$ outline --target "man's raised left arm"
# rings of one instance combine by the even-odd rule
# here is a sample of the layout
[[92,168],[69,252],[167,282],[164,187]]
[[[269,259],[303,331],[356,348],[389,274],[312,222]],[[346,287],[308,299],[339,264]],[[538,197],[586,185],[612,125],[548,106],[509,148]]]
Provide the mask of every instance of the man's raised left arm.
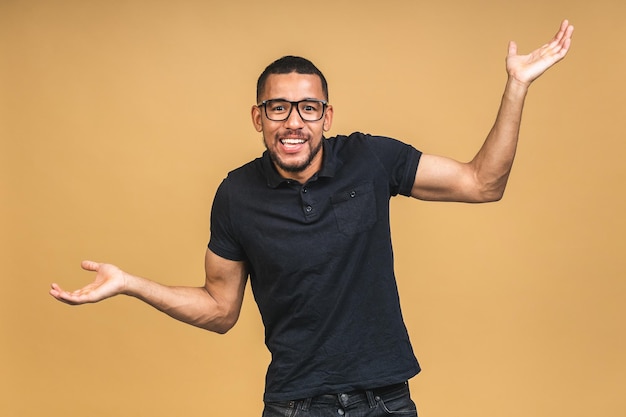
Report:
[[507,81],[496,120],[480,150],[470,162],[462,163],[449,158],[426,154],[422,155],[411,194],[415,198],[434,201],[483,202],[497,201],[502,198],[512,166],[516,151],[523,107],[528,89],[532,82],[552,66],[564,58],[570,47],[574,27],[564,20],[557,33],[551,41],[527,55],[518,55],[516,42],[510,42],[506,59]]

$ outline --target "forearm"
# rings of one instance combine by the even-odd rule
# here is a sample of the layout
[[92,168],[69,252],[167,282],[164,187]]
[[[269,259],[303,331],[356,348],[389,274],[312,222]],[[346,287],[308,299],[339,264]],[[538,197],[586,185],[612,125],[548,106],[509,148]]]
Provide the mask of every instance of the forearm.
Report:
[[81,263],[83,269],[97,273],[93,282],[75,291],[66,291],[54,282],[49,294],[58,300],[71,305],[79,305],[87,303],[95,303],[122,294],[135,297],[176,319],[189,324],[219,333],[225,333],[236,323],[241,307],[248,275],[244,262],[230,261],[220,257],[207,250],[205,261],[206,279],[204,287],[176,287],[163,285],[144,278],[132,275],[111,264],[100,263],[86,260]]
[[124,294],[134,297],[142,301],[173,318],[188,324],[218,333],[224,333],[234,325],[234,320],[226,307],[207,292],[206,287],[193,287],[167,286],[136,276],[126,274]]
[[473,168],[476,182],[480,187],[481,201],[492,201],[499,200],[503,194],[511,171],[517,148],[523,108],[528,89],[528,85],[509,77],[504,91],[496,120],[483,145],[470,164]]

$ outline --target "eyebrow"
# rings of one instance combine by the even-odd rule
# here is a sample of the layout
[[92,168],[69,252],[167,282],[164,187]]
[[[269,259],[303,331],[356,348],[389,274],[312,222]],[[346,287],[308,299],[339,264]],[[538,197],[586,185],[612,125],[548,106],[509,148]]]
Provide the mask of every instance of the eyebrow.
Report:
[[326,100],[324,99],[315,98],[311,97],[307,97],[299,100],[292,101],[285,98],[280,97],[278,98],[272,98],[265,100],[261,100],[263,101],[267,101],[276,100],[285,101],[293,103],[297,102],[310,100],[311,101],[319,101],[326,102]]

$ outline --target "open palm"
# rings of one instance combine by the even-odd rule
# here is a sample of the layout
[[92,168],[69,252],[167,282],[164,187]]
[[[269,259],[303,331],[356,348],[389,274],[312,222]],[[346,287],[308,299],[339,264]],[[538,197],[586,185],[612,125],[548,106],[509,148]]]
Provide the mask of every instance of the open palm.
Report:
[[90,261],[83,261],[81,265],[83,269],[96,272],[96,276],[93,282],[87,285],[82,288],[72,292],[65,291],[56,284],[52,284],[52,288],[49,293],[58,300],[72,305],[88,303],[94,303],[121,293],[125,285],[125,273],[116,266],[109,264],[102,264]]
[[571,43],[571,39],[574,28],[566,19],[561,24],[557,33],[551,41],[527,55],[517,55],[517,44],[512,41],[509,44],[508,53],[506,61],[506,67],[508,75],[520,83],[529,84],[541,75],[549,68],[564,58],[568,51]]

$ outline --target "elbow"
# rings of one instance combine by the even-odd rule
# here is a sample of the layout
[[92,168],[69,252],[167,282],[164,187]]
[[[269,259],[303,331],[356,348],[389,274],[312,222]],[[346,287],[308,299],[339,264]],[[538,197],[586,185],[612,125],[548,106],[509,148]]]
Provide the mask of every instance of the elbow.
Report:
[[498,202],[503,198],[506,186],[505,184],[498,186],[493,186],[481,187],[474,198],[472,202],[481,203],[485,203]]
[[216,333],[222,335],[226,334],[232,327],[232,326],[230,327],[218,327],[207,329],[208,330],[214,333]]
[[486,182],[482,182],[476,187],[477,191],[476,202],[483,203],[498,202],[503,198],[504,194],[508,181],[508,172],[507,175],[501,176],[494,180]]
[[503,198],[504,194],[504,189],[496,191],[495,191],[485,194],[482,202],[487,203],[497,202],[501,200]]
[[201,317],[196,326],[212,332],[220,334],[225,334],[233,328],[239,319],[243,298],[243,288],[234,295],[230,293],[216,291],[214,296],[204,286],[207,296],[207,302],[201,310]]
[[222,321],[216,325],[211,326],[208,330],[221,335],[225,334],[233,328],[237,321],[236,319],[234,320],[226,320]]
[[239,315],[237,311],[237,313],[226,313],[217,315],[204,320],[197,326],[211,332],[219,334],[225,334],[229,331],[234,327],[238,320]]

